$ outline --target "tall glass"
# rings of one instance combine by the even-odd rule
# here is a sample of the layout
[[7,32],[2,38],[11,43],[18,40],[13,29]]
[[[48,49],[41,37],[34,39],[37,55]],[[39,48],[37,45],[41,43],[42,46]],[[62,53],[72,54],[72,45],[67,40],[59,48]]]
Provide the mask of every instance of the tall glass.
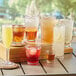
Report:
[[9,61],[9,52],[10,46],[12,42],[13,38],[13,33],[12,26],[10,25],[2,25],[2,39],[3,43],[6,48],[6,60],[1,66],[0,64],[0,68],[7,69],[13,68],[17,68],[18,66],[18,65]]
[[36,16],[25,16],[25,22],[26,30],[25,28],[26,36],[27,41],[35,41],[37,39],[37,35],[39,22],[39,18]]
[[65,47],[70,47],[71,45],[72,38],[73,26],[73,22],[74,24],[73,20],[69,19],[62,19],[60,20],[65,26]]
[[60,21],[55,25],[54,30],[54,39],[53,48],[55,55],[55,57],[62,59],[64,58],[64,49],[65,37],[65,25]]
[[48,16],[42,16],[40,21],[41,25],[41,42],[47,44],[52,44],[53,42],[53,36],[54,26],[56,22],[55,18]]
[[13,25],[13,42],[16,43],[22,43],[24,39],[25,26],[23,25]]

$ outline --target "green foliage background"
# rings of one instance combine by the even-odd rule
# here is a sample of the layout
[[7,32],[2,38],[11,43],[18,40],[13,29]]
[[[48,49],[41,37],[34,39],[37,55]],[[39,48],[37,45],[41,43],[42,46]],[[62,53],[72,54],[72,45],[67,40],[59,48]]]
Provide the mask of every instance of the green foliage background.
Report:
[[[51,13],[52,12],[56,10],[60,11],[64,16],[68,16],[71,12],[72,13],[75,15],[76,11],[76,0],[35,0],[36,2],[36,4],[40,12],[40,13],[45,12]],[[9,13],[13,18],[14,20],[16,16],[17,17],[25,15],[25,10],[27,5],[31,3],[32,0],[17,0],[16,4],[14,1],[13,3],[10,8],[7,2],[6,7],[8,8],[9,12]],[[5,0],[5,1],[6,1],[7,0]]]
[[[35,0],[36,2],[36,4],[41,14],[42,13],[52,13],[53,11],[57,11],[56,10],[61,12],[65,17],[71,14],[73,14],[73,17],[75,21],[76,19],[76,14],[75,16],[76,12],[76,0]],[[13,22],[17,22],[17,18],[19,21],[19,17],[21,20],[21,16],[22,18],[25,14],[26,6],[31,3],[32,0],[14,0],[14,1],[11,5],[10,7],[9,0],[4,0],[4,9],[5,7],[8,11],[8,13],[11,17],[11,19]]]
[[[59,11],[66,17],[71,14],[72,14],[75,21],[76,21],[76,0],[35,0],[36,2],[36,4],[41,14],[42,13],[52,13],[52,12],[57,10],[58,11]],[[4,7],[2,7],[8,10],[7,14],[8,13],[11,17],[11,20],[7,19],[8,18],[2,19],[0,19],[0,25],[2,25],[2,24],[11,22],[14,23],[21,23],[19,22],[23,21],[21,17],[23,17],[25,14],[26,6],[31,3],[32,0],[16,0],[18,1],[14,0],[14,1],[11,5],[10,7],[9,0],[4,0]],[[0,28],[1,30],[1,26]]]
[[[51,13],[57,10],[58,11],[59,11],[66,17],[71,14],[73,14],[73,17],[75,21],[76,19],[76,14],[75,16],[76,12],[76,0],[35,0],[36,2],[36,4],[41,14],[42,13]],[[4,8],[8,10],[8,12],[6,12],[10,15],[8,16],[11,16],[11,19],[14,23],[17,22],[17,18],[20,22],[19,17],[21,20],[21,16],[22,18],[25,14],[26,6],[31,3],[32,0],[14,0],[14,1],[11,5],[11,7],[9,1],[10,0],[4,0]],[[2,25],[2,22],[1,23]]]
[[[60,11],[64,16],[70,15],[68,14],[71,13],[71,12],[75,14],[76,12],[76,0],[35,0],[36,2],[36,4],[41,13],[44,12],[49,12],[50,13],[56,10]],[[30,4],[32,0],[17,0],[15,3],[15,0],[14,1],[11,5],[11,7],[8,2],[10,1],[8,0],[4,0],[4,2],[5,8],[9,10],[9,16],[10,14],[13,18],[14,20],[16,16],[17,17],[25,15],[25,10],[27,5]]]

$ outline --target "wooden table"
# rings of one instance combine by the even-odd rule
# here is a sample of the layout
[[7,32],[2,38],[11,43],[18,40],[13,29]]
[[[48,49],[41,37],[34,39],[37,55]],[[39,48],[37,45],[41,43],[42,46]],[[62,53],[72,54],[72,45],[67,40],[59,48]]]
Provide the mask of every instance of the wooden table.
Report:
[[47,63],[46,60],[40,60],[38,65],[35,66],[31,65],[27,65],[26,62],[22,63],[17,63],[21,66],[17,69],[10,70],[6,70],[0,69],[0,76],[4,76],[2,75],[7,76],[19,76],[17,75],[21,76],[25,75],[23,76],[76,76],[76,44],[74,41],[72,44],[73,49],[73,53],[69,54],[65,54],[64,56],[64,60],[63,61],[58,59],[55,59],[54,63]]

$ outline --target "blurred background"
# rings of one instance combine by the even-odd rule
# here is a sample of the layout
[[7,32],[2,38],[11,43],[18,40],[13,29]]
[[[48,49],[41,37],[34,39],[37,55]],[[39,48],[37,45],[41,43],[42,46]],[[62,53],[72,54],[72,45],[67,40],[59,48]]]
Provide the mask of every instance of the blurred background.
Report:
[[[36,0],[36,5],[40,13],[41,14],[46,13],[46,14],[55,16],[57,19],[60,19],[69,17],[73,19],[74,20],[74,32],[76,30],[75,28],[76,26],[76,0]],[[30,4],[32,0],[0,0],[0,38],[1,36],[1,28],[2,24],[9,23],[22,23],[22,21],[25,21],[23,19],[25,15],[25,11],[28,4]],[[75,35],[76,35],[75,32],[72,34]]]

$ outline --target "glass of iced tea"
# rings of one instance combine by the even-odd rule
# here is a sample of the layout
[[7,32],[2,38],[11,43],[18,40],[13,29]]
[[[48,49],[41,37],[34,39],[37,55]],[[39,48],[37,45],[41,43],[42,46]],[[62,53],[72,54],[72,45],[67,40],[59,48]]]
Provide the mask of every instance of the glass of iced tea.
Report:
[[56,18],[49,16],[44,16],[46,15],[42,16],[41,17],[40,21],[41,27],[41,42],[47,44],[52,44],[53,42],[53,36],[54,26],[56,23]]
[[27,26],[25,32],[26,30],[26,37],[28,41],[35,41],[37,36],[37,27],[33,26]]
[[39,20],[37,16],[25,16],[25,22],[26,30],[25,28],[26,37],[27,41],[35,41],[37,37],[37,33],[38,29]]
[[24,38],[25,26],[23,25],[13,25],[13,42],[18,43],[22,43]]
[[26,48],[26,52],[27,64],[36,65],[38,64],[39,60],[40,53],[41,47],[38,45],[27,45]]

